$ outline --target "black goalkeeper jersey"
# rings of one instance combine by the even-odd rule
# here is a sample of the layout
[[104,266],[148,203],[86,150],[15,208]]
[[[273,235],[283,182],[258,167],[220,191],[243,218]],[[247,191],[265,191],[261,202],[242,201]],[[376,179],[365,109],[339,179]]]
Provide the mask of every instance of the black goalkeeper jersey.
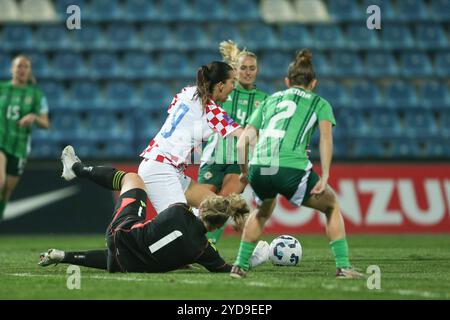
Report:
[[195,216],[187,205],[181,203],[177,203],[164,210],[152,220],[147,222],[135,215],[124,215],[122,219],[115,224],[108,238],[108,244],[109,254],[113,260],[108,267],[109,271],[136,272],[164,272],[174,270],[196,262],[212,272],[227,272],[231,271],[231,265],[227,264],[207,239],[206,234],[207,230],[200,219]]

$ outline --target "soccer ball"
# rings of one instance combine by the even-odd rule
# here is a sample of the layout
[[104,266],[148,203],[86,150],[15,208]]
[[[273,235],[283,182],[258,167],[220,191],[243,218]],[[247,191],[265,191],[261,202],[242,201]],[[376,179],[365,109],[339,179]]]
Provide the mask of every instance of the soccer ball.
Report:
[[271,242],[270,246],[269,257],[271,261],[274,265],[281,266],[295,266],[299,264],[302,258],[302,247],[299,241],[295,238],[291,236],[287,235],[283,235],[276,238]]

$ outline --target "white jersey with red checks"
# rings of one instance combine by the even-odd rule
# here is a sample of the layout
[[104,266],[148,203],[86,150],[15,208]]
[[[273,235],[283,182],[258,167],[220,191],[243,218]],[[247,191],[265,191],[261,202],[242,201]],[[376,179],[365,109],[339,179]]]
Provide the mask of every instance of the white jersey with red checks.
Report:
[[154,160],[158,157],[164,157],[165,160],[176,166],[187,163],[193,149],[197,148],[215,132],[219,133],[223,137],[225,137],[237,129],[239,125],[229,117],[225,111],[211,99],[203,111],[203,109],[200,98],[195,94],[198,87],[194,86],[185,88],[175,96],[168,110],[168,116],[164,124],[156,136],[150,143],[148,147],[141,153],[141,157]]

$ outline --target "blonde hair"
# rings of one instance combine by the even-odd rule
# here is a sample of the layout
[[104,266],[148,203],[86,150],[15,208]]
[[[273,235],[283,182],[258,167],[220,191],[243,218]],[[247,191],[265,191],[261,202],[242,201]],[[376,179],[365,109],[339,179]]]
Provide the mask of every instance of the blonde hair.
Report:
[[307,49],[303,49],[297,53],[294,61],[289,65],[288,72],[288,77],[290,81],[291,85],[297,85],[308,86],[316,77],[312,62],[312,55],[311,51]]
[[200,212],[200,218],[213,228],[219,228],[225,224],[230,216],[234,221],[234,226],[235,230],[242,230],[250,210],[245,200],[239,194],[232,194],[225,197],[217,195],[212,195],[203,200],[199,206]]
[[24,54],[20,54],[16,56],[15,56],[12,61],[12,65],[14,65],[15,62],[20,59],[24,59],[28,61],[30,65],[30,71],[28,79],[27,78],[27,83],[35,85],[37,82],[32,72],[32,62],[30,58]]
[[238,48],[237,44],[230,40],[226,41],[222,41],[219,46],[219,49],[222,56],[223,60],[229,64],[235,69],[237,69],[238,65],[239,58],[245,56],[251,57],[257,60],[257,55],[252,52],[248,51],[245,47],[242,51]]

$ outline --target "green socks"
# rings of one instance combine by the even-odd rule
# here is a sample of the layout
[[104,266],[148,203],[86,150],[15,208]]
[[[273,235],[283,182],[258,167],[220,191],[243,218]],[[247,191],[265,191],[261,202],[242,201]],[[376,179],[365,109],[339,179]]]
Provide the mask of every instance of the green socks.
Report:
[[345,238],[333,241],[330,242],[331,249],[335,258],[336,264],[336,268],[350,268],[351,266],[349,261],[348,252],[348,244],[346,238]]
[[224,231],[225,227],[225,225],[213,231],[207,233],[207,237],[213,244],[217,244],[221,236]]
[[239,250],[237,258],[234,264],[240,267],[246,271],[248,271],[250,267],[249,262],[249,260],[257,244],[255,243],[241,241]]
[[0,200],[0,221],[4,220],[3,219],[4,211],[6,206],[6,202],[2,200]]

